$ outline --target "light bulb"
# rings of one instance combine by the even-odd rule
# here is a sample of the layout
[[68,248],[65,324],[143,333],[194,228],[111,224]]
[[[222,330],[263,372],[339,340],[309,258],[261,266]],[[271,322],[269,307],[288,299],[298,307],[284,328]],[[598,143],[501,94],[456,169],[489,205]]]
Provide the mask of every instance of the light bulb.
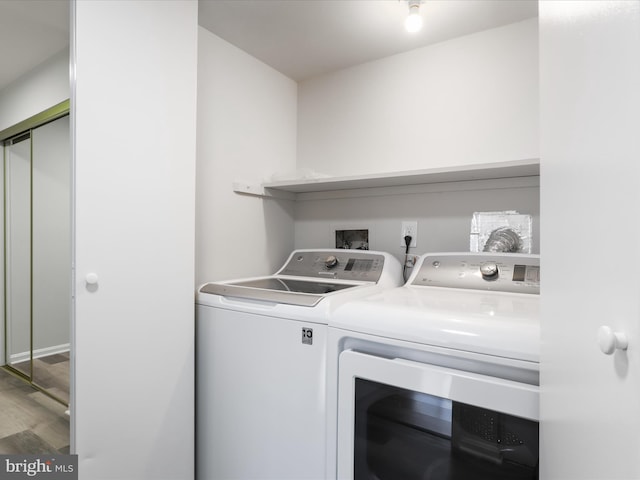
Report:
[[423,22],[420,14],[419,7],[419,3],[410,3],[409,8],[409,14],[406,18],[404,24],[406,31],[410,33],[415,33],[419,31],[422,27]]

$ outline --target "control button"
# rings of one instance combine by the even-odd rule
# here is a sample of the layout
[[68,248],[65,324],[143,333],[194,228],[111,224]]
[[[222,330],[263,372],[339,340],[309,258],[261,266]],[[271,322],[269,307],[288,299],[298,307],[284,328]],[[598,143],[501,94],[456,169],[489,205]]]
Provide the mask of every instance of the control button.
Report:
[[440,266],[440,262],[438,261],[433,261],[432,266],[435,268],[439,268]]
[[481,265],[480,270],[483,279],[488,280],[494,280],[498,278],[499,271],[497,264],[492,262],[488,262]]
[[330,269],[336,267],[338,264],[338,260],[336,256],[332,255],[329,255],[325,260],[325,264],[326,268]]

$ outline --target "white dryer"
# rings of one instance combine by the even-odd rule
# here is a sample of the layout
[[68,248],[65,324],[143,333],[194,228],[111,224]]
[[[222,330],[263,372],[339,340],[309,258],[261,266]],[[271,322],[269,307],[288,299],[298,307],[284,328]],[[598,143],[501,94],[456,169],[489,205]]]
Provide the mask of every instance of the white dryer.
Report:
[[198,291],[196,303],[196,369],[196,452],[197,478],[201,480],[258,479],[326,479],[326,370],[327,322],[332,311],[345,301],[403,284],[400,261],[385,252],[332,249],[328,250],[295,250],[277,273],[268,276],[204,284]]
[[539,321],[540,264],[538,255],[471,253],[422,255],[407,284],[346,303],[334,312],[329,325],[328,362],[328,411],[328,472],[330,478],[365,480],[429,479],[434,480],[538,479]]

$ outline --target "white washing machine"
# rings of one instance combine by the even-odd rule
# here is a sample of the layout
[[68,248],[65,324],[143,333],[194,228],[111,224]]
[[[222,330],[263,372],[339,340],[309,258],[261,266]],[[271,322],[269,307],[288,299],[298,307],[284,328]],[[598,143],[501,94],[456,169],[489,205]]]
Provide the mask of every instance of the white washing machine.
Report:
[[538,479],[539,365],[539,310],[540,264],[537,255],[502,254],[446,253],[422,255],[407,284],[346,303],[333,313],[329,326],[328,353],[328,403],[327,464],[329,478],[368,480],[429,479],[463,480]]
[[295,250],[277,273],[270,276],[204,284],[198,291],[196,303],[196,367],[196,452],[197,478],[201,480],[258,479],[326,479],[326,370],[327,322],[332,311],[345,301],[403,284],[400,261],[386,253],[370,251],[332,250]]

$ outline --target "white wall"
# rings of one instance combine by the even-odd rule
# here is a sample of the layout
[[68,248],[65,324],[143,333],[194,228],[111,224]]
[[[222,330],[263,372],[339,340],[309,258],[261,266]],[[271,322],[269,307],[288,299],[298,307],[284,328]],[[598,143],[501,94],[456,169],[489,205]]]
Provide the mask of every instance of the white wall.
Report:
[[[79,476],[83,479],[191,479],[194,474],[194,257],[197,53],[197,2],[186,0],[75,1],[76,84],[72,104],[75,112],[75,247],[76,271],[75,294],[75,378],[72,402],[72,448],[79,454]],[[99,281],[94,287],[84,283],[87,273],[96,273]]]
[[413,254],[432,252],[469,251],[469,238],[472,214],[476,211],[491,211],[514,210],[533,216],[533,252],[539,254],[539,177],[530,177],[521,179],[463,182],[394,188],[367,189],[359,191],[331,192],[332,194],[301,195],[296,205],[295,248],[335,248],[335,229],[369,229],[370,249],[386,251],[402,258],[405,248],[400,246],[402,220],[414,220],[418,222],[417,246],[409,251]]
[[196,279],[198,284],[209,281],[271,273],[282,263],[293,247],[293,206],[290,201],[258,198],[234,193],[232,187],[234,180],[257,184],[275,172],[295,169],[296,156],[296,124],[297,86],[295,82],[201,27],[199,33],[198,78],[198,99]]
[[0,91],[0,131],[12,126],[55,105],[69,98],[69,50],[65,49],[52,57],[31,71]]
[[[538,157],[538,77],[537,18],[396,55],[302,82],[299,86],[298,165],[299,170],[342,176],[515,160]],[[539,253],[539,178],[507,180],[485,182],[465,182],[404,188],[366,189],[356,192],[300,195],[296,205],[295,248],[335,247],[334,233],[337,228],[369,228],[370,248],[403,255],[399,240],[402,220],[418,220],[418,246],[411,252],[468,251],[471,216],[476,211],[514,210],[533,215],[533,251]]]
[[326,174],[341,176],[515,160],[538,157],[538,77],[537,18],[444,42],[357,66],[303,82],[299,85],[298,167]]
[[[402,219],[418,219],[424,238],[416,251],[466,249],[472,212],[487,209],[515,209],[534,215],[534,249],[538,252],[538,228],[539,198],[536,186],[523,191],[498,187],[494,190],[457,187],[445,194],[447,202],[433,200],[443,196],[430,190],[421,197],[397,192],[390,204],[389,198],[317,200],[312,196],[298,203],[239,195],[231,190],[234,180],[253,184],[295,171],[351,175],[537,157],[537,19],[533,19],[382,59],[297,84],[201,27],[199,39],[196,283],[269,273],[279,266],[292,248],[333,247],[335,225],[366,224],[376,239],[370,247],[397,252],[396,232]],[[385,211],[386,219],[380,219],[378,212]]]

